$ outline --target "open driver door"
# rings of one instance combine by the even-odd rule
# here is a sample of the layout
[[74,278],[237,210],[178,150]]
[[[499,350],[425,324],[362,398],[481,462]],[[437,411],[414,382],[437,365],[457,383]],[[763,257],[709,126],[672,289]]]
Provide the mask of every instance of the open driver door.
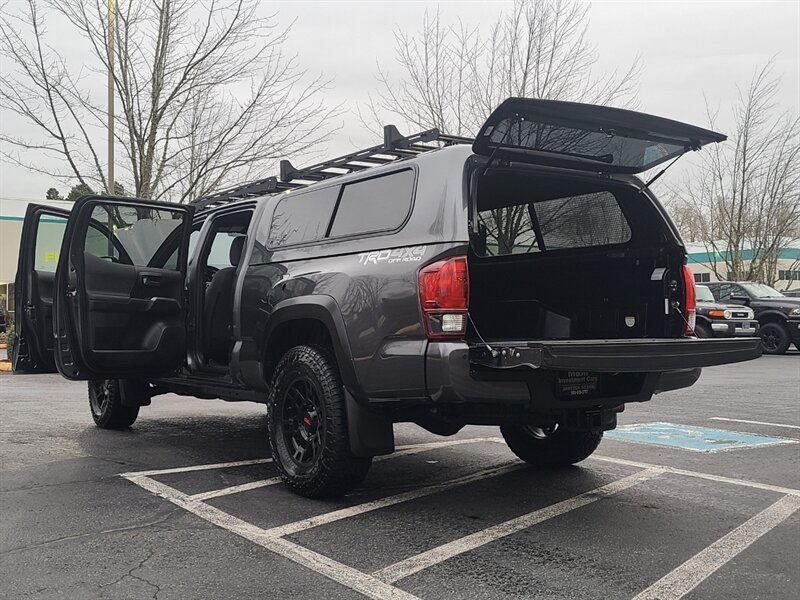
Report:
[[15,281],[15,337],[13,346],[10,351],[14,373],[40,373],[57,372],[53,356],[54,347],[53,326],[53,304],[55,275],[64,234],[70,211],[43,205],[29,204],[26,210],[22,230],[17,270]]

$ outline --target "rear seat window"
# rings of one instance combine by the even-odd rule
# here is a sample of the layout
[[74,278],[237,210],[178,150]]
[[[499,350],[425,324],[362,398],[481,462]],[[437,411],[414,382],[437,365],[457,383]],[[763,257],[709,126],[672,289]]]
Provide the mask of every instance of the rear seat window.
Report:
[[[591,193],[521,204],[517,204],[478,211],[481,230],[485,237],[484,251],[478,253],[486,256],[535,253],[543,251],[613,245],[627,243],[631,238],[631,229],[614,195],[608,191],[598,191]],[[538,220],[543,248],[535,232],[534,219]]]
[[334,237],[396,229],[405,221],[411,206],[414,184],[414,173],[411,169],[356,182],[344,186],[329,236]]

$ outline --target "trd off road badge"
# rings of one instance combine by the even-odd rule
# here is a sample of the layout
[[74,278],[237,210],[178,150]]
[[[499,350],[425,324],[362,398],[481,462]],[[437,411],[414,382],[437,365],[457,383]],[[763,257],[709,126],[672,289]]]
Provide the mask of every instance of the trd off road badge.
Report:
[[385,263],[390,264],[397,263],[420,262],[425,254],[425,246],[408,247],[393,249],[367,252],[358,254],[359,263],[363,265]]

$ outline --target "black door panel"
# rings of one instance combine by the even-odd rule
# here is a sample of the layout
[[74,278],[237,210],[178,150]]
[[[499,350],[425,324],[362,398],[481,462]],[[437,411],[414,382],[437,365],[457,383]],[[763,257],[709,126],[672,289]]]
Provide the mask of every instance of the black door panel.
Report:
[[[68,259],[59,269],[56,281],[58,351],[56,357],[63,376],[72,379],[127,377],[151,377],[167,374],[181,366],[186,358],[185,287],[186,259],[191,209],[185,206],[109,197],[86,197],[78,202],[68,227],[62,252]],[[177,249],[177,264],[159,264],[160,258],[174,256]]]
[[23,226],[15,284],[16,336],[14,347],[10,349],[14,372],[21,373],[55,372],[53,326],[53,302],[55,271],[69,212],[42,205],[30,204],[27,209]]

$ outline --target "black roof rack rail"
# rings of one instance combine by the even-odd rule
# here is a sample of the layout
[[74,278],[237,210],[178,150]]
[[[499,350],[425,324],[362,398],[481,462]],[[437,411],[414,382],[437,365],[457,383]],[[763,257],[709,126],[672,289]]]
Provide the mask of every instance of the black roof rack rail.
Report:
[[[280,177],[269,177],[215,193],[192,201],[197,210],[202,210],[214,205],[227,203],[303,187],[317,182],[414,156],[445,146],[459,144],[469,144],[473,142],[472,138],[442,134],[435,128],[424,131],[408,136],[403,136],[394,125],[386,125],[384,129],[384,144],[375,146],[300,169],[293,166],[289,160],[280,160]],[[436,141],[440,145],[429,145]]]

